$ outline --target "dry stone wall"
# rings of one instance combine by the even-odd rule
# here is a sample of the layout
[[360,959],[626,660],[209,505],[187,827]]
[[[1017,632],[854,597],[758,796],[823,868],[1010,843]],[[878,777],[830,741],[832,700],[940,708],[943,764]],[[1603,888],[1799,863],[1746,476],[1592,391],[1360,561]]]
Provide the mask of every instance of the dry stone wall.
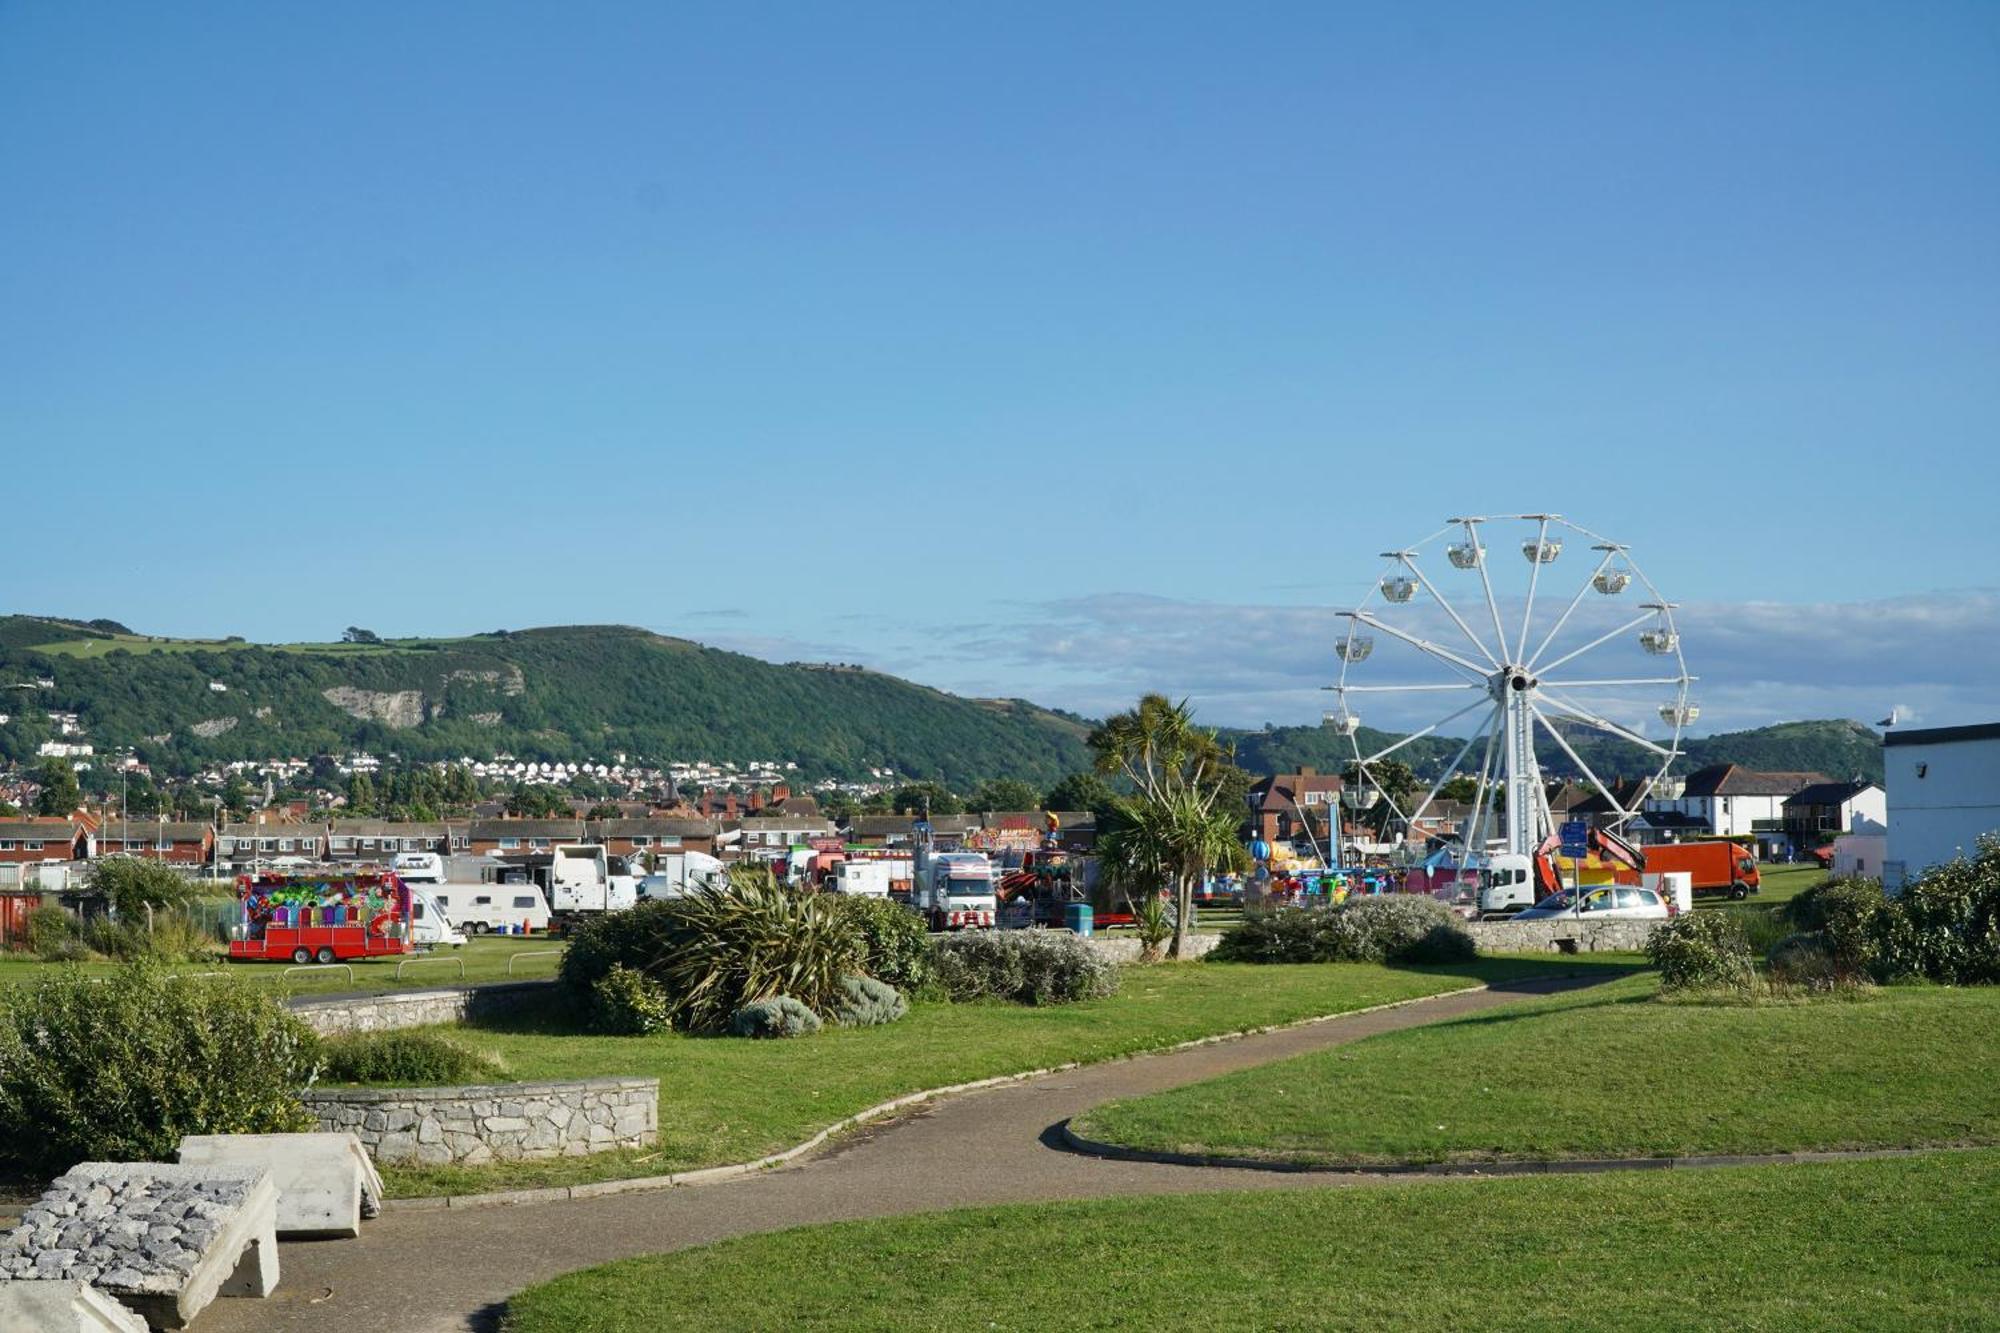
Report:
[[1529,922],[1502,921],[1464,923],[1482,953],[1563,951],[1570,952],[1643,951],[1647,940],[1662,921],[1613,921],[1597,922],[1555,919]]
[[322,1132],[353,1132],[378,1162],[427,1165],[464,1164],[563,1157],[655,1144],[658,1131],[658,1080],[654,1078],[604,1078],[572,1081],[431,1088],[313,1090],[304,1095],[305,1108],[317,1118]]

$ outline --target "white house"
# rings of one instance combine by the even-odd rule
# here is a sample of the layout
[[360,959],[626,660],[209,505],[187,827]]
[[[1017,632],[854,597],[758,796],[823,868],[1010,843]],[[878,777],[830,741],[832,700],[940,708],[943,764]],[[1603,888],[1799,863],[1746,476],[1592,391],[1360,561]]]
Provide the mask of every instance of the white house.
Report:
[[1677,796],[1655,796],[1643,802],[1644,822],[1655,829],[1674,828],[1683,840],[1697,838],[1747,838],[1755,836],[1781,844],[1785,801],[1808,787],[1831,782],[1826,775],[1815,772],[1760,772],[1729,763],[1707,767],[1689,775]]
[[1883,740],[1887,788],[1888,847],[1883,870],[1883,883],[1893,894],[1907,878],[1926,868],[1973,852],[1979,835],[2000,832],[2000,722],[1968,726],[1892,731]]
[[1848,782],[1818,783],[1802,789],[1783,802],[1784,829],[1794,854],[1805,855],[1843,835],[1886,835],[1886,793],[1879,784],[1858,779]]

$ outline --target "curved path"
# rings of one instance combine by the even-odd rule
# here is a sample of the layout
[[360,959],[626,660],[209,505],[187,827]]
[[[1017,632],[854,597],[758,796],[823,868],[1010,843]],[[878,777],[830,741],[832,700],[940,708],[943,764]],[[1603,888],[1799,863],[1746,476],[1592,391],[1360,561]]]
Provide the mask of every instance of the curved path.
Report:
[[615,1259],[700,1245],[740,1234],[811,1224],[989,1204],[1197,1191],[1350,1187],[1406,1177],[1307,1174],[1106,1160],[1060,1150],[1061,1127],[1069,1118],[1107,1100],[1148,1094],[1309,1051],[1496,1007],[1522,998],[1597,984],[1602,978],[1582,977],[1511,983],[1195,1048],[1099,1064],[923,1104],[912,1115],[843,1137],[831,1148],[788,1167],[713,1185],[508,1207],[387,1211],[353,1240],[289,1243],[281,1247],[281,1285],[271,1298],[218,1300],[199,1318],[200,1333],[270,1330],[340,1333],[373,1328],[418,1333],[493,1329],[509,1295],[535,1283]]

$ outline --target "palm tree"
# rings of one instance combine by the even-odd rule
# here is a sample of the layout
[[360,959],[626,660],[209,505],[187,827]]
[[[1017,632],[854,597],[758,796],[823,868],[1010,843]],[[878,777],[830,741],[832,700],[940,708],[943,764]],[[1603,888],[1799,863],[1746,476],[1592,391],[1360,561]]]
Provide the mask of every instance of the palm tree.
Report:
[[1194,726],[1187,701],[1175,704],[1160,694],[1147,694],[1132,711],[1109,718],[1088,738],[1100,774],[1124,777],[1134,791],[1116,802],[1115,818],[1099,846],[1101,861],[1130,900],[1135,890],[1172,888],[1176,909],[1170,956],[1183,957],[1186,932],[1192,919],[1194,890],[1209,868],[1228,863],[1238,854],[1236,832],[1239,815],[1224,799],[1233,763],[1213,731]]

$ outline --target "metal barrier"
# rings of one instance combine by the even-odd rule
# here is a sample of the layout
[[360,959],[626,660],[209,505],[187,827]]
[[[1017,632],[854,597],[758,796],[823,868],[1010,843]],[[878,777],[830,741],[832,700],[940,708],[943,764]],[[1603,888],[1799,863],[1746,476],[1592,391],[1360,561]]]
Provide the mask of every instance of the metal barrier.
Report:
[[351,984],[355,980],[352,966],[345,963],[316,963],[312,964],[300,964],[287,966],[281,975],[287,976],[296,972],[311,970],[326,970],[339,969],[346,972]]
[[548,949],[517,952],[509,957],[507,973],[510,977],[514,975],[514,965],[519,959],[544,956],[555,956],[560,957],[564,951],[560,949]]
[[404,968],[411,965],[434,963],[455,963],[459,971],[459,979],[464,980],[464,959],[455,957],[413,957],[399,961],[396,965],[395,975],[398,980],[402,979]]

